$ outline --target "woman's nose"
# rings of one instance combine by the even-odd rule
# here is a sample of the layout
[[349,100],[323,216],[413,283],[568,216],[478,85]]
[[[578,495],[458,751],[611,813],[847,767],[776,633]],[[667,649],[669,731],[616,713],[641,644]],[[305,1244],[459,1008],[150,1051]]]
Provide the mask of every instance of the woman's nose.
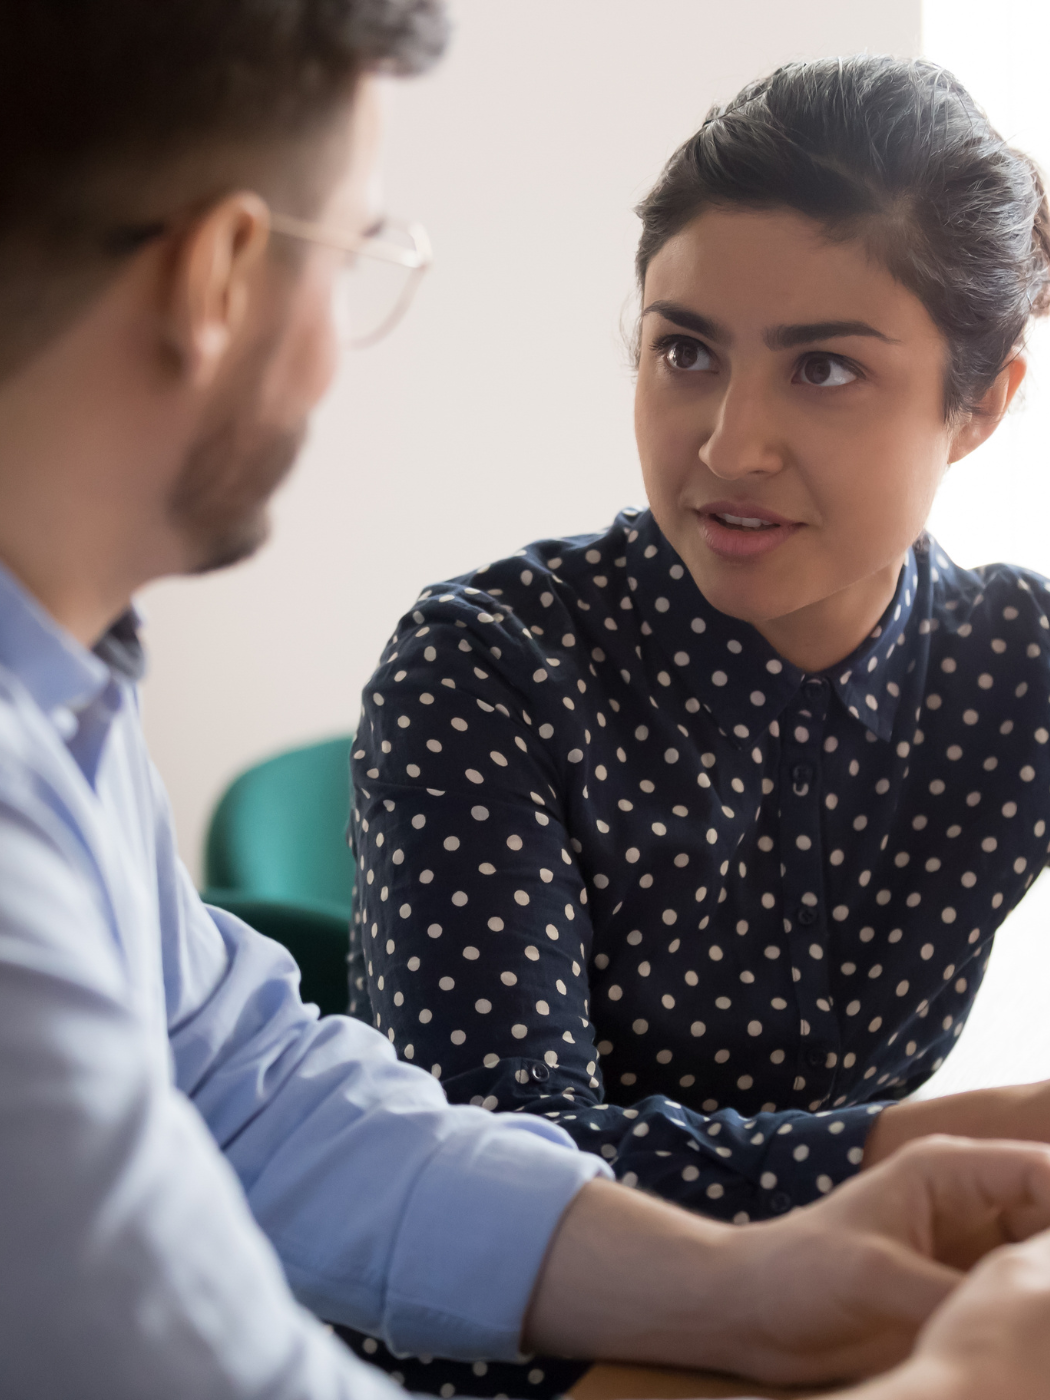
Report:
[[713,430],[701,446],[699,452],[700,461],[717,477],[727,480],[734,480],[754,474],[767,475],[779,472],[784,467],[784,454],[776,431],[771,408],[758,388],[730,385],[721,403]]

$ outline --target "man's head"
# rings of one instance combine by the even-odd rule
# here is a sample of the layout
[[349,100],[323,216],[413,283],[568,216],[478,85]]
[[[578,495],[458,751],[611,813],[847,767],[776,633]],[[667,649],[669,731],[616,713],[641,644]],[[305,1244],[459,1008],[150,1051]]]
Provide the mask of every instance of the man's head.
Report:
[[[97,609],[122,605],[127,591],[160,573],[212,569],[249,553],[265,535],[265,503],[296,455],[310,410],[328,383],[333,367],[332,286],[344,256],[337,249],[271,231],[270,213],[323,224],[352,243],[374,223],[378,112],[372,75],[417,73],[439,56],[447,34],[440,0],[64,0],[0,1],[5,41],[0,50],[0,556],[74,632],[90,632]],[[71,593],[100,593],[94,608],[68,602]]]

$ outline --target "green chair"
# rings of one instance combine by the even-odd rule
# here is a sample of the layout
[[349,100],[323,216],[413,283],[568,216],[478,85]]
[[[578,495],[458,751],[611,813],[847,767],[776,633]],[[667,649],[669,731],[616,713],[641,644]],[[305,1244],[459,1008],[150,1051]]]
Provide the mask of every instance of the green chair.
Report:
[[348,1002],[347,961],[355,863],[345,840],[349,816],[349,754],[353,735],[346,736],[282,753],[247,770],[230,784],[213,813],[206,840],[204,900],[230,911],[285,946],[300,965],[302,999],[317,1003],[323,1015],[345,1011]]

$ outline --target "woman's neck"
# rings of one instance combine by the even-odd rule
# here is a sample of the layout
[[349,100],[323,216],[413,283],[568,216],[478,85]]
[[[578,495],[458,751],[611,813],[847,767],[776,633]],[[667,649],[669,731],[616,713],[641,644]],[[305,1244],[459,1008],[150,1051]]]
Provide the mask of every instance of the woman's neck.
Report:
[[805,672],[812,673],[826,669],[850,655],[871,632],[893,598],[904,561],[903,556],[884,568],[835,594],[784,616],[753,623],[759,633],[787,660]]

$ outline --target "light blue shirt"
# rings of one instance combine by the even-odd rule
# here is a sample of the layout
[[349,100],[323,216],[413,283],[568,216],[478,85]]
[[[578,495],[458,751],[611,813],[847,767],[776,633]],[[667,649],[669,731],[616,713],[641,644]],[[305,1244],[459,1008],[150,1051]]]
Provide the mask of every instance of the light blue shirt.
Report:
[[142,660],[133,617],[124,617],[92,654],[80,647],[0,568],[0,1394],[32,1400],[210,1400],[214,1397],[383,1400],[404,1393],[333,1340],[311,1314],[379,1335],[397,1352],[511,1359],[517,1354],[524,1312],[549,1240],[565,1207],[586,1181],[607,1169],[545,1120],[448,1105],[436,1079],[398,1060],[381,1034],[347,1017],[325,1017],[298,999],[298,971],[287,952],[225,912],[203,906],[177,856],[169,807],[140,732],[135,684]]

